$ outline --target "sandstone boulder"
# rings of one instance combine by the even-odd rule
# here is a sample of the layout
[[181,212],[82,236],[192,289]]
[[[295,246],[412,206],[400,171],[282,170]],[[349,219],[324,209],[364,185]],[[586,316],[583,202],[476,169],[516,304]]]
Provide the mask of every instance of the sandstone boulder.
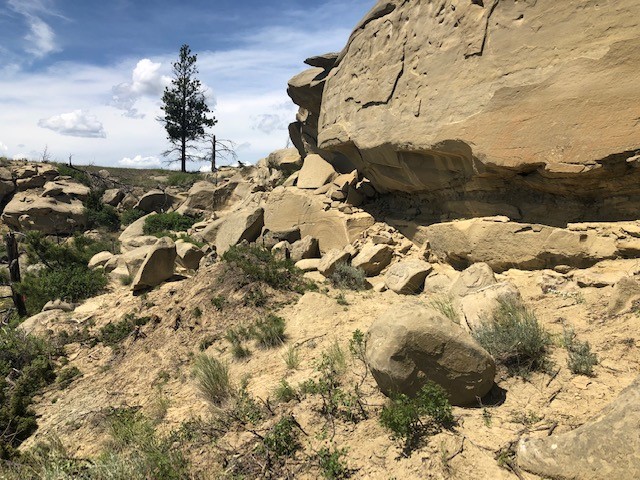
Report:
[[383,244],[376,245],[374,244],[366,244],[352,260],[352,266],[361,268],[368,277],[379,275],[383,269],[387,267],[390,264],[393,257],[393,250],[390,246]]
[[41,195],[44,197],[66,197],[76,199],[83,201],[87,199],[90,192],[90,188],[80,183],[70,180],[56,180],[47,182],[44,186],[44,190]]
[[268,167],[282,171],[287,175],[290,175],[299,170],[302,166],[303,162],[299,152],[296,148],[287,148],[289,149],[284,149],[273,152],[267,157],[265,162]]
[[311,154],[306,157],[301,170],[300,170],[297,182],[297,187],[301,189],[316,189],[332,181],[337,175],[332,165],[317,154]]
[[434,224],[427,227],[417,227],[421,232],[416,240],[424,242],[428,239],[433,253],[457,267],[466,267],[473,263],[486,262],[492,270],[499,273],[510,268],[516,268],[524,270],[550,268],[560,264],[583,268],[588,267],[600,260],[614,258],[617,254],[615,239],[609,236],[601,236],[594,230],[575,230],[538,225],[532,225],[509,222],[505,217],[492,217]]
[[428,379],[443,387],[454,405],[471,405],[488,393],[494,384],[495,364],[490,355],[464,330],[437,312],[417,302],[408,302],[391,309],[375,320],[368,333],[366,351],[367,362],[378,385],[383,392],[388,395],[395,392],[414,395]]
[[120,189],[115,188],[113,189],[106,189],[102,197],[102,202],[107,205],[115,207],[124,199],[125,193]]
[[305,272],[317,271],[320,265],[321,259],[317,258],[309,258],[300,260],[295,263],[295,267]]
[[495,275],[490,266],[485,263],[476,263],[463,271],[449,288],[449,294],[453,297],[462,297],[481,289],[492,285],[496,283]]
[[2,221],[11,227],[21,230],[37,230],[47,234],[68,234],[84,228],[87,222],[83,205],[80,200],[72,199],[62,201],[49,197],[42,197],[34,191],[28,191],[15,195],[5,208],[2,214]]
[[320,252],[325,253],[333,249],[340,249],[356,240],[365,230],[376,222],[370,214],[363,212],[348,214],[334,210],[325,210],[325,205],[319,197],[307,191],[294,188],[285,188],[279,187],[271,192],[265,206],[265,228],[274,231],[287,231],[298,227],[302,237],[309,236],[318,239]]
[[625,277],[618,282],[614,287],[609,303],[607,311],[611,315],[619,314],[632,308],[636,302],[640,301],[640,280],[633,277]]
[[342,263],[347,263],[351,257],[350,253],[343,250],[334,249],[325,254],[319,262],[317,270],[323,275],[328,278],[334,273],[337,266]]
[[426,262],[418,260],[404,260],[392,265],[387,271],[385,275],[385,283],[388,289],[400,294],[404,294],[408,295],[417,293],[423,289],[425,279],[432,269],[432,266]]
[[205,241],[215,246],[218,254],[222,255],[230,247],[244,240],[251,242],[255,241],[259,236],[264,225],[264,209],[261,207],[245,207],[230,213],[224,217],[215,221],[201,232],[200,234]]
[[41,311],[44,312],[53,310],[57,310],[65,312],[70,312],[75,309],[75,305],[71,303],[58,299],[52,300],[46,303]]
[[154,244],[157,238],[152,236],[148,236],[144,234],[144,226],[146,218],[157,213],[153,212],[140,218],[132,223],[120,234],[119,239],[122,251],[126,252],[132,249],[140,247],[140,246]]
[[521,304],[521,296],[519,291],[516,286],[509,282],[501,282],[481,288],[473,292],[468,294],[459,300],[460,307],[464,321],[462,323],[463,327],[469,332],[473,332],[486,323],[491,321],[493,313],[500,305],[501,302]]
[[176,247],[173,241],[167,237],[162,237],[155,245],[151,247],[143,262],[135,276],[132,283],[132,290],[136,291],[154,287],[173,276],[176,257]]
[[94,269],[100,267],[104,267],[114,256],[114,254],[108,251],[104,251],[96,254],[91,258],[88,264],[88,268]]
[[320,253],[318,241],[316,238],[310,236],[306,236],[303,238],[295,242],[291,245],[291,259],[294,261],[298,261],[304,259],[311,259],[320,257]]
[[199,268],[200,260],[204,257],[205,253],[200,248],[193,244],[182,240],[175,241],[177,257],[176,259],[178,264],[189,270],[196,270]]
[[142,196],[134,208],[147,213],[156,212],[156,213],[165,212],[171,209],[176,200],[175,197],[168,193],[160,190],[151,190]]
[[521,468],[546,478],[570,478],[578,480],[596,480],[609,479],[634,480],[640,477],[640,436],[637,431],[640,420],[640,376],[594,419],[569,432],[542,438],[526,438],[520,441],[517,451],[517,462]]
[[200,181],[195,183],[190,189],[184,203],[178,208],[178,212],[184,214],[194,212],[211,212],[225,209],[241,198],[235,193],[239,183],[239,178],[238,181],[227,181],[217,185],[208,181]]

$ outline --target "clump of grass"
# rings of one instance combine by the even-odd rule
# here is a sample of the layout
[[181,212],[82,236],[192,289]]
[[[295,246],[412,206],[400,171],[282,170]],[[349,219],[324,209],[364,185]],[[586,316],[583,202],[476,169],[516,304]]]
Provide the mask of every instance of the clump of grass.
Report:
[[225,339],[231,344],[233,356],[237,359],[247,358],[251,353],[249,349],[244,344],[245,341],[251,338],[251,330],[243,326],[239,326],[228,328],[225,334]]
[[253,330],[253,336],[261,347],[266,348],[270,348],[279,346],[283,344],[285,340],[285,320],[281,317],[277,316],[273,314],[269,314],[264,318],[257,321]]
[[538,322],[534,313],[519,302],[509,301],[501,301],[494,312],[492,321],[486,322],[472,334],[476,339],[495,359],[499,363],[505,366],[511,374],[525,376],[536,370],[547,370],[549,365],[548,354],[548,348],[551,342],[549,335]]
[[199,351],[203,351],[207,350],[210,346],[214,344],[216,339],[214,336],[210,335],[206,335],[206,336],[202,338],[199,344]]
[[439,312],[444,316],[449,319],[453,322],[458,324],[460,323],[460,319],[457,313],[450,297],[436,297],[430,302],[430,306],[435,310]]
[[233,388],[230,379],[228,365],[213,357],[201,354],[196,358],[193,371],[195,376],[197,386],[204,398],[214,406],[219,406],[233,394]]
[[453,423],[452,409],[445,391],[438,385],[432,382],[427,382],[413,399],[403,394],[399,394],[392,396],[390,403],[383,408],[380,414],[380,423],[391,432],[392,438],[402,443],[403,453],[407,456],[417,447],[424,436],[435,434],[443,428]]
[[299,367],[300,363],[300,357],[298,349],[294,345],[290,345],[287,349],[283,356],[283,361],[284,359],[286,365],[289,370],[295,370]]
[[356,290],[365,290],[367,285],[365,272],[360,268],[351,266],[346,263],[339,263],[330,278],[332,285],[336,288]]
[[343,292],[341,292],[337,295],[336,300],[338,304],[338,305],[347,306],[349,305],[349,303],[345,296]]
[[196,306],[193,310],[192,312],[194,317],[198,319],[202,317],[203,313],[200,307],[198,306]]
[[573,329],[569,327],[565,327],[563,334],[565,347],[568,353],[568,357],[567,361],[570,371],[575,374],[589,376],[594,376],[593,367],[598,364],[598,359],[596,354],[591,351],[590,343],[579,341]]

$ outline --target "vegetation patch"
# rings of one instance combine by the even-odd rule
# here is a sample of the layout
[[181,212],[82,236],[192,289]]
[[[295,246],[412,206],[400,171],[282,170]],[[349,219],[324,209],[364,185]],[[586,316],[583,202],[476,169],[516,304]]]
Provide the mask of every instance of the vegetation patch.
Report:
[[390,431],[393,439],[401,443],[404,456],[409,456],[413,450],[419,446],[421,440],[426,436],[432,435],[438,432],[443,428],[453,424],[452,408],[448,400],[446,392],[438,385],[432,382],[427,382],[414,398],[403,394],[394,395],[391,399],[390,403],[383,408],[380,414],[380,423]]
[[166,185],[184,188],[188,188],[197,182],[203,180],[204,176],[200,173],[182,172],[173,172],[167,176]]
[[205,399],[215,406],[218,406],[233,395],[233,388],[230,379],[228,365],[213,357],[201,353],[196,359],[193,371],[198,389]]
[[564,344],[568,354],[567,364],[572,373],[587,376],[594,376],[593,367],[598,364],[598,359],[596,354],[591,351],[590,343],[578,340],[573,328],[567,327],[563,331]]
[[89,228],[94,228],[101,227],[113,232],[119,231],[121,223],[120,216],[115,208],[102,202],[103,190],[91,190],[87,199],[84,203],[85,214],[87,218]]
[[147,324],[151,319],[151,317],[142,317],[138,318],[131,314],[127,314],[120,322],[110,323],[101,328],[97,337],[104,345],[116,348],[138,328]]
[[146,218],[143,227],[143,233],[146,235],[165,236],[169,234],[169,232],[176,232],[185,231],[195,224],[199,220],[191,217],[181,215],[176,212],[171,212],[169,213],[162,213],[150,216]]
[[332,285],[336,288],[356,290],[365,290],[367,286],[365,271],[358,267],[354,267],[345,263],[339,263],[336,267],[334,272],[330,278]]
[[131,208],[126,210],[122,212],[121,217],[121,221],[122,225],[129,225],[147,214],[143,211],[135,208]]
[[539,323],[534,313],[519,302],[502,301],[494,312],[493,319],[486,322],[474,332],[474,337],[495,359],[499,363],[505,366],[510,374],[526,376],[533,371],[540,370],[547,370],[549,366],[548,349],[551,342],[548,334]]

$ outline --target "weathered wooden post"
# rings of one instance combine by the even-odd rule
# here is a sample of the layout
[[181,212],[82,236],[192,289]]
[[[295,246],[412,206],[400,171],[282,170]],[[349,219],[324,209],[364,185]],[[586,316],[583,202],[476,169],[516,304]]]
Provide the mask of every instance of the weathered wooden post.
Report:
[[19,263],[19,257],[18,244],[14,233],[11,232],[6,234],[5,240],[9,263],[10,285],[13,302],[20,316],[22,317],[27,315],[27,310],[22,296],[18,293],[14,287],[14,283],[19,283],[21,279]]

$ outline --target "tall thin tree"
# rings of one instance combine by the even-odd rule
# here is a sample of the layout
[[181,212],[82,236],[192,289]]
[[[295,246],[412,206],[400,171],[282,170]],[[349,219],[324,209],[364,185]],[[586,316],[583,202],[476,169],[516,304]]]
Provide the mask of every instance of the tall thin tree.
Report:
[[197,55],[192,53],[189,47],[186,43],[181,47],[178,61],[173,64],[173,78],[170,86],[166,87],[162,98],[164,117],[159,117],[159,121],[163,122],[167,133],[167,138],[173,147],[165,152],[165,157],[175,152],[180,152],[181,171],[186,172],[186,164],[189,157],[189,146],[191,142],[196,141],[204,137],[205,133],[205,127],[211,127],[217,123],[216,117],[208,116],[211,112],[206,102],[201,82],[196,78],[198,71],[196,65]]

